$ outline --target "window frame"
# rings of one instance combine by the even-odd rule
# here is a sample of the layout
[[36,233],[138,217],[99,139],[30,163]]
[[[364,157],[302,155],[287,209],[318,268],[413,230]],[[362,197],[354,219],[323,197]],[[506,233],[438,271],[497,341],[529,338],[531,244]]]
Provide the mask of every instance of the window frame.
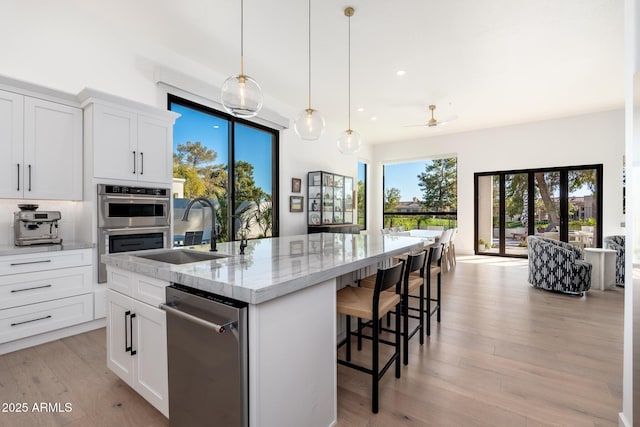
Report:
[[[280,132],[279,130],[244,119],[236,117],[224,112],[174,94],[169,92],[167,95],[167,110],[171,111],[171,104],[177,104],[210,115],[229,122],[228,147],[228,156],[227,163],[228,167],[227,176],[228,200],[229,198],[227,217],[230,223],[226,225],[228,230],[233,230],[233,210],[236,203],[235,197],[236,191],[234,179],[235,175],[235,125],[239,124],[272,134],[272,157],[271,161],[272,175],[272,211],[273,215],[272,224],[272,233],[271,237],[279,237],[279,180]],[[230,232],[234,235],[227,236],[229,241],[237,240],[235,233]],[[174,153],[172,143],[172,156]]]

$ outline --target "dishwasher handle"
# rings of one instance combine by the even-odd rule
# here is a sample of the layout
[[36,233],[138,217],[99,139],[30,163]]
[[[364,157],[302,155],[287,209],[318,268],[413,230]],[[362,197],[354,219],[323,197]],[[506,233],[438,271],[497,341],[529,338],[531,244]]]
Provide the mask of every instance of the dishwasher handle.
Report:
[[211,322],[202,319],[177,309],[167,304],[161,303],[158,307],[170,314],[176,315],[178,317],[191,322],[199,325],[213,330],[218,333],[224,333],[228,327],[232,326],[236,322],[229,322],[225,324],[221,325]]

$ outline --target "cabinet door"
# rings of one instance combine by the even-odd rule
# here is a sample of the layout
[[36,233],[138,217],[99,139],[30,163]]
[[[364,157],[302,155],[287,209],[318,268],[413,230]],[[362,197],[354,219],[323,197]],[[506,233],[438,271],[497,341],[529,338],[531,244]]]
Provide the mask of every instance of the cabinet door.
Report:
[[24,174],[25,180],[24,187],[24,197],[32,199],[82,200],[82,109],[25,96],[24,104]]
[[162,183],[172,183],[172,125],[164,121],[155,119],[141,115],[138,115],[138,157],[139,161],[138,176],[139,180],[144,181]]
[[22,175],[23,169],[23,96],[10,92],[0,91],[0,154],[0,194],[0,198],[22,198],[22,190],[24,187],[24,183]]
[[128,349],[132,344],[134,337],[132,337],[131,315],[133,312],[133,304],[134,300],[119,293],[111,290],[107,290],[107,366],[123,380],[131,386],[134,376],[134,357]]
[[92,123],[94,173],[94,177],[130,180],[136,180],[139,168],[137,146],[137,114],[94,103],[93,108]]
[[168,381],[167,348],[166,315],[164,311],[146,304],[136,301],[134,310],[136,315],[133,320],[135,341],[134,348],[136,352],[133,387],[141,395],[168,418]]

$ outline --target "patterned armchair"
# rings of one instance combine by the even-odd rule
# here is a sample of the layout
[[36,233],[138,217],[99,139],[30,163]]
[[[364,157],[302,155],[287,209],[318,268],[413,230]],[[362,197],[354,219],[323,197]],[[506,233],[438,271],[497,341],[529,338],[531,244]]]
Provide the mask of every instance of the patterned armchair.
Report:
[[570,244],[556,240],[533,236],[528,236],[528,251],[529,263],[528,280],[533,286],[548,290],[577,294],[581,295],[591,287],[591,264],[582,260],[582,251]]
[[623,235],[604,236],[604,242],[605,248],[610,249],[616,250],[616,285],[624,287],[625,265],[625,236]]

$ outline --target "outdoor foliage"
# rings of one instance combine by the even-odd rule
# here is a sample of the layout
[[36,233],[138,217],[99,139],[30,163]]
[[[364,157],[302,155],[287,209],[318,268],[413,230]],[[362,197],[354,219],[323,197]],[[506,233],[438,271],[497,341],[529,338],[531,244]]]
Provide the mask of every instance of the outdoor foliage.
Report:
[[395,188],[390,188],[385,191],[384,198],[384,212],[393,211],[397,206],[400,201],[401,195],[399,189]]
[[[220,163],[216,164],[217,154],[214,150],[206,147],[200,142],[187,141],[183,144],[178,144],[174,158],[173,172],[175,177],[185,179],[184,190],[185,198],[203,197],[217,200],[220,206],[216,214],[217,222],[223,226],[222,235],[230,239],[228,227],[228,166]],[[256,185],[254,177],[254,166],[246,161],[237,161],[234,166],[234,181],[237,204],[234,208],[235,228],[242,226],[249,228],[258,227],[260,237],[270,235],[272,224],[272,196]]]
[[425,164],[425,171],[420,173],[417,177],[419,181],[418,185],[423,193],[422,203],[426,210],[435,212],[454,211],[457,209],[457,158],[447,158],[434,160]]

